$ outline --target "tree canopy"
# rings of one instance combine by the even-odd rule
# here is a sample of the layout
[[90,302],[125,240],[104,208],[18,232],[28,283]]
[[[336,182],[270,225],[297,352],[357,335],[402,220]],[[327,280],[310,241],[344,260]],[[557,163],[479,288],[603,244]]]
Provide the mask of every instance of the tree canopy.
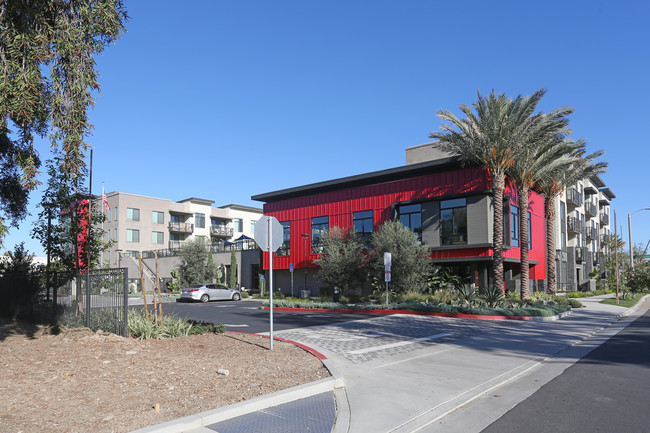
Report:
[[0,137],[0,244],[7,230],[7,222],[15,226],[25,216],[28,194],[39,185],[38,175],[41,162],[34,142],[35,138],[48,136],[52,148],[61,150],[61,171],[67,179],[74,179],[79,173],[88,144],[86,140],[93,127],[88,121],[88,112],[93,106],[99,86],[94,56],[102,52],[105,47],[116,40],[124,30],[124,24],[128,18],[122,0],[0,0]]

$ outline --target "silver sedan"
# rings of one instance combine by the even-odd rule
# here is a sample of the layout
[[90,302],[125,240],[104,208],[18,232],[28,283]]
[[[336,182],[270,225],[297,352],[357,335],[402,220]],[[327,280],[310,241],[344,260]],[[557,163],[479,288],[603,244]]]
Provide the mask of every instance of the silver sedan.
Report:
[[214,283],[209,283],[205,284],[201,284],[192,286],[182,290],[180,300],[191,300],[205,302],[212,300],[230,300],[239,301],[241,298],[241,294],[239,290],[229,288],[225,285]]

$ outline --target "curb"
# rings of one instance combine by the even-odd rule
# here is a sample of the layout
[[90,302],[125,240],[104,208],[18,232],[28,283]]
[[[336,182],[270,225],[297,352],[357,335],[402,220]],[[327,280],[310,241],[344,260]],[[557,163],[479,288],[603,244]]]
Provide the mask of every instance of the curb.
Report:
[[[292,344],[310,353],[321,361],[323,365],[330,373],[331,377],[268,394],[248,400],[155,425],[132,431],[131,433],[180,433],[199,428],[247,414],[330,391],[334,393],[336,409],[336,417],[333,431],[344,432],[348,430],[350,413],[344,379],[328,358],[311,347],[296,342],[278,337],[274,337],[274,339]],[[230,332],[236,334],[254,335],[269,338],[268,335],[237,332]],[[340,422],[341,428],[335,429]]]

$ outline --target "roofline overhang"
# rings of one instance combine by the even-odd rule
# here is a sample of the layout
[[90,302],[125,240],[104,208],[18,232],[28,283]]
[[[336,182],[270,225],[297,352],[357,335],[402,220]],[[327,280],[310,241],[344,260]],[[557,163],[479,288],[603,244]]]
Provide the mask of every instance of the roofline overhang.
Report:
[[463,164],[463,159],[458,156],[454,156],[435,160],[401,166],[383,170],[346,177],[290,188],[275,191],[252,196],[251,199],[255,201],[266,202],[272,202],[292,198],[320,193],[329,192],[353,187],[364,186],[398,180],[437,172],[452,169],[460,168]]

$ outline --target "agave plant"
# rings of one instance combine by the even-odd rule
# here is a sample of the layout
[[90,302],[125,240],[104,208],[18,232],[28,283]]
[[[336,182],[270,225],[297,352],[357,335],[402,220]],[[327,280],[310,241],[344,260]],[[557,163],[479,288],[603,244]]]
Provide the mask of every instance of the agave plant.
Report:
[[503,302],[504,298],[503,290],[498,286],[491,285],[482,293],[481,297],[487,304],[489,308],[494,308],[498,306]]

